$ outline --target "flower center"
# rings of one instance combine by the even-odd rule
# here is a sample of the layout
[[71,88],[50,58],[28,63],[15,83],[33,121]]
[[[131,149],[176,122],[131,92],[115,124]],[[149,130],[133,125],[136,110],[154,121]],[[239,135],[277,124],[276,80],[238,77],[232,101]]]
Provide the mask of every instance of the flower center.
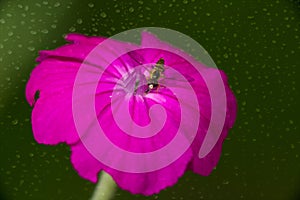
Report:
[[121,89],[126,93],[131,96],[134,95],[144,95],[145,92],[148,86],[147,85],[147,80],[145,75],[143,74],[142,69],[141,67],[136,67],[131,70],[126,74],[123,77],[120,81],[118,85],[119,85],[117,89]]
[[123,89],[127,94],[134,95],[145,95],[155,90],[159,87],[159,79],[160,79],[165,76],[164,75],[165,68],[164,65],[164,60],[165,59],[161,58],[153,65],[146,65],[138,66],[132,69],[126,74],[123,77],[120,84]]

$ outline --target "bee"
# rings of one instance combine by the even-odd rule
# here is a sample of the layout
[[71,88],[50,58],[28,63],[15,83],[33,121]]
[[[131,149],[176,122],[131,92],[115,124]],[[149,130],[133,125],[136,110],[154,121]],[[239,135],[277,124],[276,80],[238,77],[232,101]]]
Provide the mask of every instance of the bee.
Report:
[[147,83],[148,87],[145,92],[145,93],[149,93],[150,91],[158,88],[159,86],[158,81],[161,77],[165,76],[163,74],[165,70],[164,61],[164,59],[162,58],[160,58],[153,67],[151,71],[150,72],[150,76]]

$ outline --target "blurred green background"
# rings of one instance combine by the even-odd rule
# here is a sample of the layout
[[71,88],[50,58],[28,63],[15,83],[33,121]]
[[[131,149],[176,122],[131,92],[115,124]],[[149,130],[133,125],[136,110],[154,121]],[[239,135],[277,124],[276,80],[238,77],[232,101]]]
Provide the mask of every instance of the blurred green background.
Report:
[[218,66],[228,74],[230,84],[237,97],[239,108],[237,122],[224,143],[222,156],[217,167],[209,177],[204,177],[188,172],[182,177],[176,185],[163,191],[157,195],[146,197],[139,195],[132,195],[126,191],[118,190],[115,199],[207,199],[211,200],[226,199],[273,199],[292,200],[300,199],[300,142],[296,102],[296,64],[299,68],[299,44],[300,12],[299,1],[279,0],[231,0],[227,1],[181,0],[162,1],[156,0],[124,1],[98,1],[62,0],[48,1],[0,0],[0,110],[1,150],[0,183],[1,199],[89,199],[94,188],[93,184],[79,177],[69,162],[70,151],[67,145],[49,146],[37,144],[33,138],[30,121],[31,109],[24,99],[25,85],[34,66],[38,51],[44,49],[53,49],[66,43],[62,37],[69,32],[75,32],[91,35],[111,36],[122,31],[139,27],[152,26],[170,28],[188,35],[200,43],[210,54]]

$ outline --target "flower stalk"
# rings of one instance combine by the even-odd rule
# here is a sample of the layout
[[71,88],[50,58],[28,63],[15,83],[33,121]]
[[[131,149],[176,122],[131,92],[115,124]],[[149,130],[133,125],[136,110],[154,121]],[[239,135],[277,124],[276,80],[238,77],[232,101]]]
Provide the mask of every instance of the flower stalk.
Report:
[[109,200],[113,199],[117,186],[116,184],[110,175],[103,171],[100,174],[99,180],[97,184],[93,194],[90,200]]

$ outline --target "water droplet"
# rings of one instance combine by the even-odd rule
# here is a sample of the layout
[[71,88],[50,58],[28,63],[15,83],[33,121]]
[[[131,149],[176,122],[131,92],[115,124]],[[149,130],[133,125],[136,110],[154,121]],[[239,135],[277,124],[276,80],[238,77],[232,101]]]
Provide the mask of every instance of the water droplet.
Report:
[[91,9],[92,7],[93,9],[94,5],[93,3],[89,3],[88,5]]
[[132,12],[130,13],[134,12],[134,8],[132,7],[130,7],[129,10],[129,12]]
[[58,3],[57,1],[54,5],[54,7],[59,7],[60,5],[59,1]]
[[83,21],[80,17],[78,20],[77,18],[77,23],[80,24],[82,24]]
[[14,125],[17,125],[18,124],[18,120],[16,119],[12,121],[13,126]]
[[24,182],[24,180],[20,180],[19,182],[19,186],[22,186]]
[[41,32],[45,34],[49,33],[48,32],[48,30],[46,29],[42,29]]
[[32,30],[29,32],[33,35],[37,34],[37,32],[33,30]]
[[30,51],[34,51],[35,49],[35,47],[30,46],[26,48]]
[[74,27],[70,27],[69,30],[71,32],[75,32],[76,30],[76,28]]
[[107,16],[108,15],[104,12],[101,12],[100,15],[102,18],[106,18]]

